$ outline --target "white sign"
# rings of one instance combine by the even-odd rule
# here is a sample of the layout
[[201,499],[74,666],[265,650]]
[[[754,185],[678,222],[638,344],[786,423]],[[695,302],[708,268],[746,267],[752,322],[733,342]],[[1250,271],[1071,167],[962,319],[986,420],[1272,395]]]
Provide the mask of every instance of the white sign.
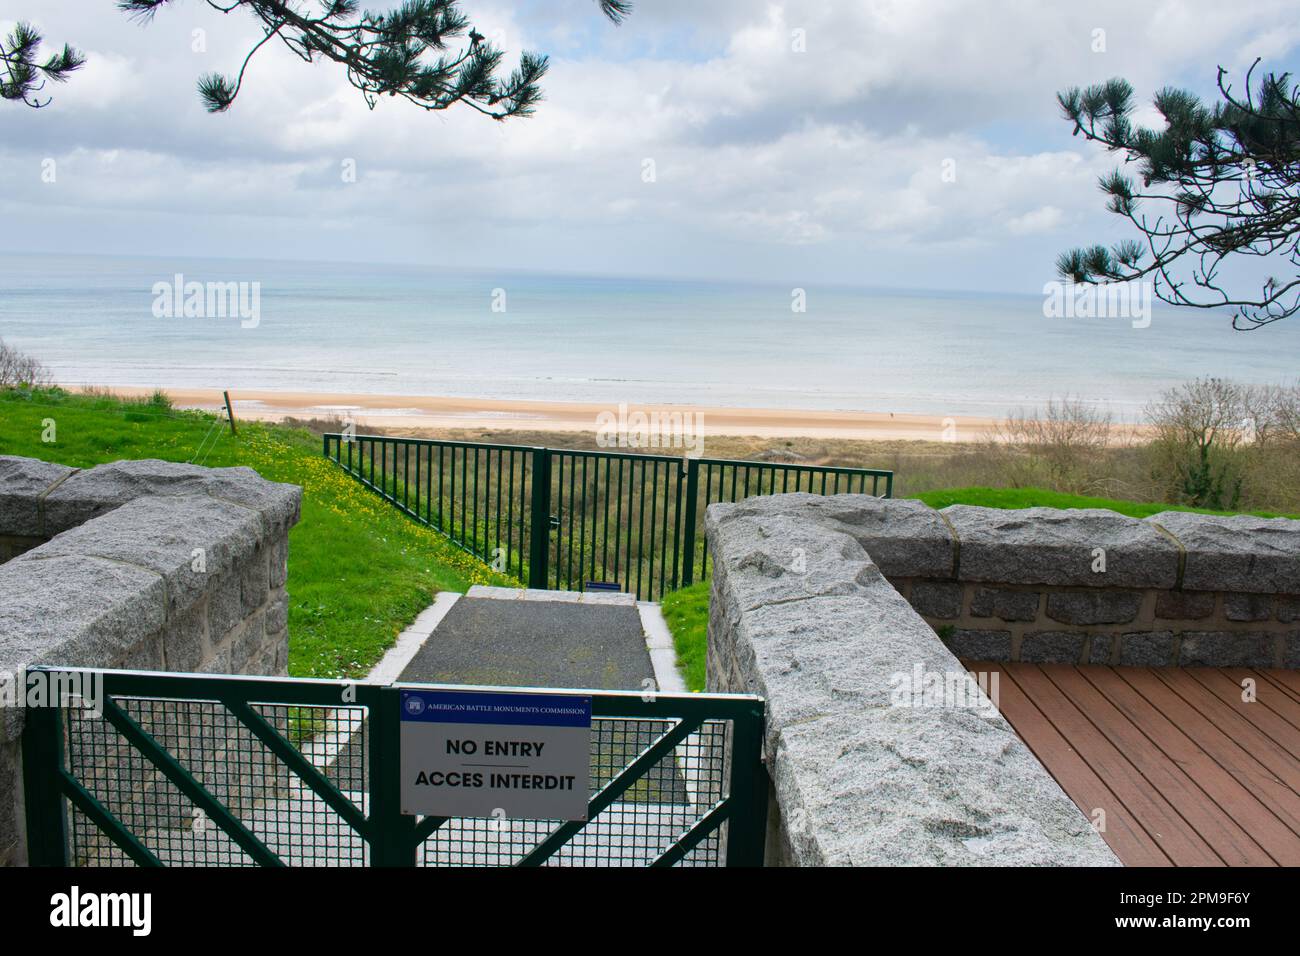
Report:
[[400,735],[401,809],[406,815],[561,820],[586,820],[589,797],[591,698],[577,695],[479,691],[402,690]]

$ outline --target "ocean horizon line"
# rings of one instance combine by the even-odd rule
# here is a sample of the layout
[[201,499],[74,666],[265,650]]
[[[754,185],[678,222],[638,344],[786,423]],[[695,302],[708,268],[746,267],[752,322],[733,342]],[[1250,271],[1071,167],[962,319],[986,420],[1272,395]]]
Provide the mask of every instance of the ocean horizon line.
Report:
[[[46,250],[0,248],[0,258],[43,258],[145,261],[208,261],[238,263],[263,263],[271,265],[317,265],[326,267],[348,265],[359,267],[417,269],[449,277],[463,275],[514,275],[538,278],[579,279],[696,285],[790,287],[792,283],[828,290],[924,297],[1011,297],[1041,299],[1042,292],[998,289],[974,289],[963,287],[928,287],[787,278],[783,279],[730,276],[677,275],[657,273],[589,272],[580,270],[532,269],[514,266],[490,269],[480,266],[443,266],[412,260],[375,260],[278,257],[252,257],[202,254],[53,252]],[[1058,281],[1055,275],[1045,278],[1043,282]]]

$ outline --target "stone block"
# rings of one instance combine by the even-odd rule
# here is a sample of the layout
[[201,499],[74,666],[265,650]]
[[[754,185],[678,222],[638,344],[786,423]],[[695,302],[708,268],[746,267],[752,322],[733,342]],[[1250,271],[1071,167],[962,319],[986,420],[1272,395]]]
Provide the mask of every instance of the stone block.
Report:
[[990,661],[1003,662],[1011,660],[1011,635],[1009,631],[999,630],[956,629],[942,639],[946,646],[957,658],[967,661]]
[[[954,504],[942,510],[960,540],[959,575],[960,579],[1008,584],[1038,584],[1108,588],[1172,587],[1177,580],[1178,547],[1148,523],[1103,509],[1072,509],[1032,508],[1015,511]],[[1105,572],[1094,572],[1097,548],[1105,551]]]
[[231,673],[242,674],[256,672],[256,668],[249,665],[263,652],[265,640],[265,615],[263,611],[254,615],[245,621],[229,639]]
[[73,474],[46,497],[45,516],[48,530],[56,532],[74,527],[143,496],[205,495],[241,505],[259,515],[265,533],[273,533],[290,528],[299,517],[301,490],[297,486],[268,482],[248,467],[211,469],[193,465],[155,460],[124,460],[104,464]]
[[95,667],[118,658],[138,643],[141,635],[161,631],[166,615],[166,588],[161,576],[145,569],[92,557],[42,557],[39,548],[0,566],[0,670],[16,671],[32,662]]
[[1119,638],[1120,644],[1119,664],[1123,666],[1148,667],[1175,666],[1178,662],[1177,645],[1174,633],[1170,631],[1123,633]]
[[1238,622],[1255,622],[1269,620],[1272,616],[1273,596],[1243,593],[1229,593],[1224,595],[1223,602],[1224,613],[1228,620]]
[[[747,611],[769,603],[858,593],[864,581],[873,580],[896,594],[858,544],[846,534],[821,528],[808,522],[781,515],[725,513],[715,522],[711,505],[709,538],[714,554],[725,553],[728,577],[735,597]],[[725,550],[719,553],[718,542],[725,542]]]
[[276,634],[287,629],[288,595],[282,590],[278,590],[270,595],[267,607],[265,629],[268,634]]
[[67,466],[26,458],[11,456],[0,456],[0,534],[47,537],[54,532],[45,532],[42,520],[42,495],[59,482],[64,480],[76,470]]
[[1238,667],[1276,667],[1274,635],[1262,632],[1183,632],[1179,662],[1181,666]]
[[1087,663],[1097,665],[1105,665],[1110,664],[1114,655],[1114,648],[1118,639],[1116,635],[1097,633],[1091,633],[1088,640]]
[[1186,551],[1185,569],[1182,587],[1192,590],[1262,593],[1300,593],[1300,521],[1282,518],[1267,519],[1244,515],[1230,516],[1206,515],[1184,512],[1163,512],[1145,520],[1165,528],[1181,542]]
[[1007,622],[1027,622],[1037,619],[1040,596],[1038,591],[1026,591],[981,587],[977,587],[972,596],[970,611],[971,616],[980,618],[995,617]]
[[1157,597],[1155,614],[1157,618],[1169,620],[1199,620],[1213,615],[1216,595],[1212,592],[1198,592],[1174,590],[1160,592]]
[[918,501],[906,499],[884,499],[854,494],[826,496],[799,493],[757,497],[736,503],[710,504],[706,519],[711,536],[714,522],[746,518],[785,517],[800,523],[840,532],[855,540],[870,557],[875,566],[887,577],[948,578],[952,576],[954,551],[952,536],[939,513]]
[[87,555],[135,565],[156,572],[166,583],[169,616],[178,616],[189,609],[207,590],[211,581],[236,565],[252,561],[257,550],[261,524],[257,516],[243,507],[200,495],[168,497],[148,497],[131,500],[103,516],[59,535],[38,550],[42,556]]
[[207,655],[206,641],[207,631],[207,602],[199,601],[182,613],[172,617],[166,624],[162,641],[162,657],[165,669],[170,671],[191,672],[198,670]]
[[271,540],[268,550],[268,584],[271,589],[283,587],[287,579],[288,541],[287,536],[276,535]]
[[1078,632],[1040,631],[1025,634],[1022,639],[1018,659],[1024,662],[1074,664],[1079,663],[1083,655],[1085,634]]
[[243,618],[240,580],[236,572],[232,570],[215,578],[208,592],[207,606],[209,638],[213,647],[224,641],[225,637]]
[[910,602],[917,612],[926,616],[943,619],[955,619],[961,615],[964,588],[960,583],[948,582],[915,581],[911,591]]
[[246,616],[261,608],[266,601],[269,588],[267,564],[265,550],[260,547],[255,553],[247,557],[239,564],[240,590],[242,613]]
[[1141,601],[1141,595],[1132,592],[1099,591],[1055,592],[1048,595],[1046,609],[1047,616],[1062,623],[1077,625],[1124,623],[1132,621],[1137,615]]
[[158,639],[157,635],[151,634],[142,639],[136,647],[129,650],[119,659],[111,664],[114,669],[160,671],[166,669],[163,657],[163,642]]
[[220,674],[227,674],[232,673],[231,652],[229,645],[215,651],[206,663],[199,668],[199,673]]

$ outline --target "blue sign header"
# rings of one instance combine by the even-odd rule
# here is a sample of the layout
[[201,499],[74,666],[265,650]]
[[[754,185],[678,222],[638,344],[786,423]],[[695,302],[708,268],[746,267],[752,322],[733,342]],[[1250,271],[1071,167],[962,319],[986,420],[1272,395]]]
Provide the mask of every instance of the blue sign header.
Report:
[[401,721],[406,722],[480,724],[571,727],[591,727],[592,702],[590,697],[573,695],[430,690],[401,690]]

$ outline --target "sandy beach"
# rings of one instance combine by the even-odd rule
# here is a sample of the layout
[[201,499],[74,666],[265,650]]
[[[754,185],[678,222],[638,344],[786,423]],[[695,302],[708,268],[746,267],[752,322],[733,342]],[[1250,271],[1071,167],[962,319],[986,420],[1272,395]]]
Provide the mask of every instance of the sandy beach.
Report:
[[[601,414],[619,416],[620,407],[593,403],[541,402],[372,394],[338,394],[256,390],[230,393],[236,418],[277,421],[287,418],[351,417],[359,428],[465,429],[524,430],[555,432],[596,432]],[[625,414],[691,415],[707,435],[776,437],[789,436],[867,440],[973,441],[996,421],[990,418],[840,411],[722,408],[688,405],[626,405]],[[177,407],[216,410],[223,405],[222,392],[202,389],[166,389]],[[116,387],[112,391],[124,395],[146,395],[153,389]]]

